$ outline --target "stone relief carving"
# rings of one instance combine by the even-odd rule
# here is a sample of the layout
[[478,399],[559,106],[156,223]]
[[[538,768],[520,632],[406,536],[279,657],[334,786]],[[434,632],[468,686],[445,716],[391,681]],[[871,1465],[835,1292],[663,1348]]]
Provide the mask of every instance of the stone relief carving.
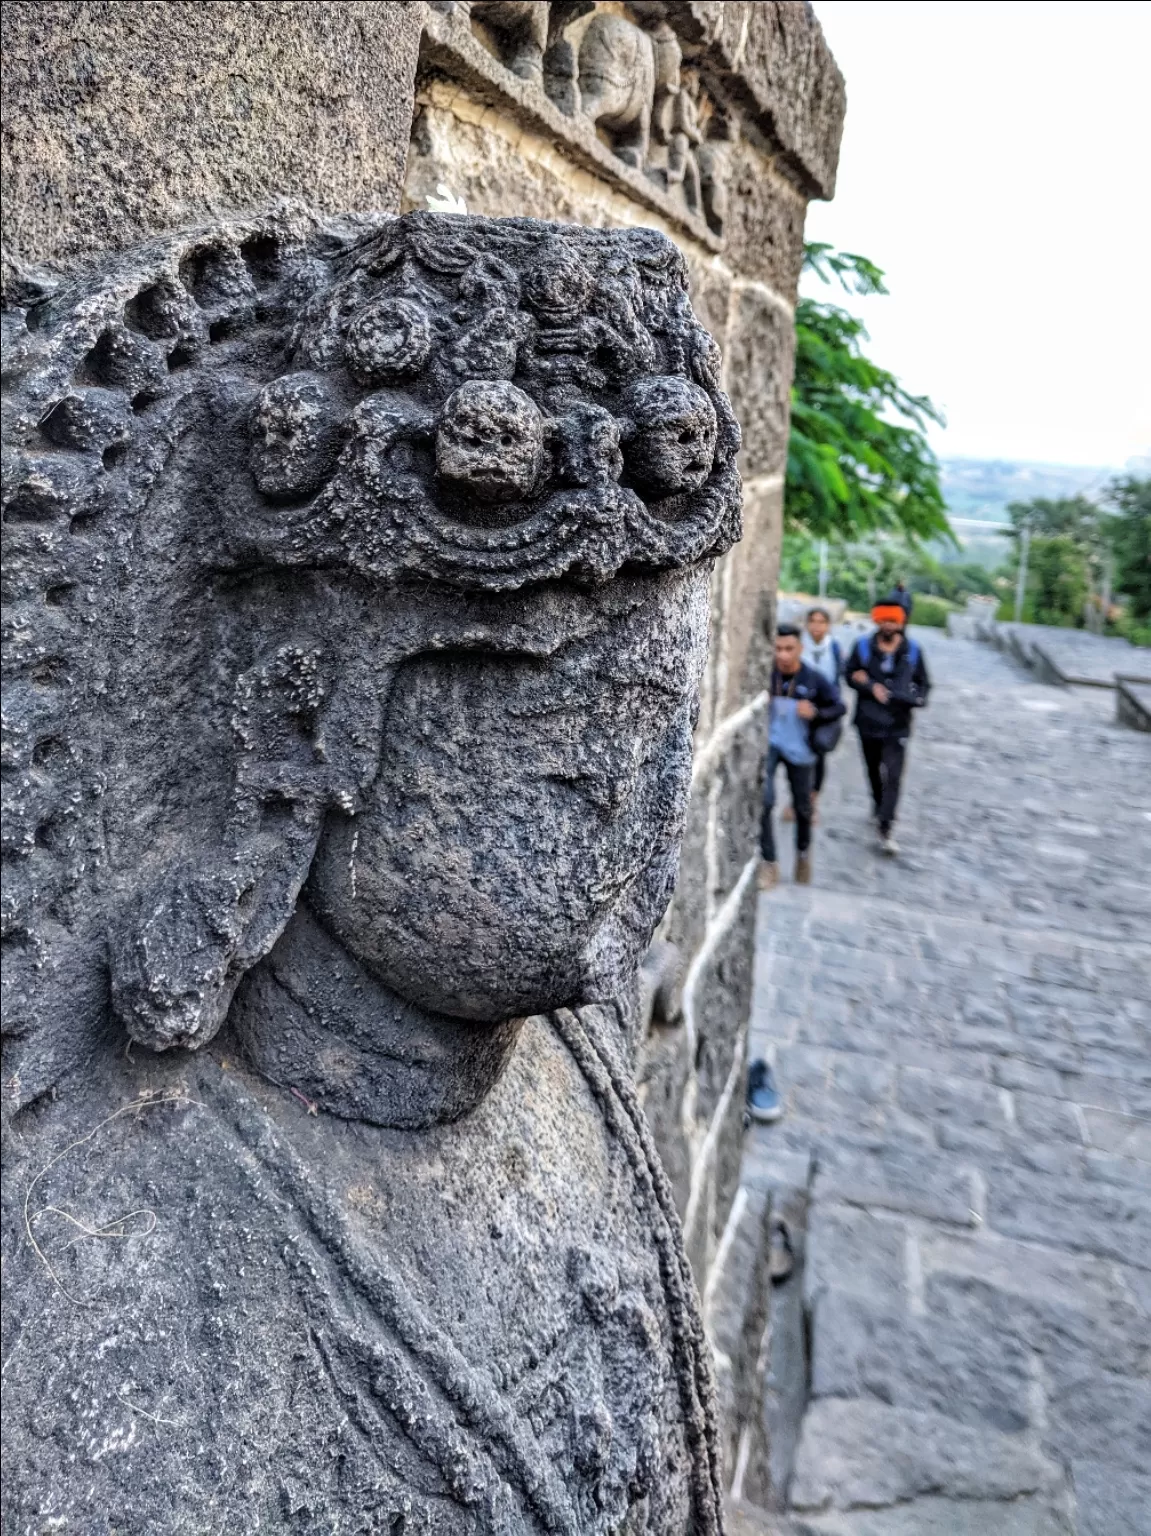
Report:
[[639,0],[630,7],[631,16],[601,9],[591,3],[510,3],[506,0],[448,0],[434,9],[479,24],[479,34],[506,67],[523,79],[539,86],[564,114],[590,121],[622,163],[650,177],[680,199],[687,213],[703,218],[714,234],[722,234],[726,213],[727,149],[739,133],[733,114],[709,94],[695,69],[685,68],[681,42],[668,20],[668,4]]
[[674,885],[706,635],[708,568],[740,532],[739,431],[718,381],[717,349],[690,311],[683,257],[661,235],[428,215],[341,224],[287,211],[141,246],[4,319],[5,878],[6,1432],[26,1474],[8,1487],[8,1520],[115,1516],[125,1529],[183,1530],[209,1506],[227,1530],[718,1531],[720,1499],[710,1367],[671,1195],[631,1083],[638,964]]

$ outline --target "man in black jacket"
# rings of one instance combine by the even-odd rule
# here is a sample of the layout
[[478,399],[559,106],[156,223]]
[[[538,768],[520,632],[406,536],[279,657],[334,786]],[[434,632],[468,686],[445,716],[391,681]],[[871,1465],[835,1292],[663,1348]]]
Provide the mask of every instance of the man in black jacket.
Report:
[[854,722],[859,734],[873,799],[881,849],[891,857],[899,852],[893,831],[913,710],[926,704],[931,685],[919,646],[905,635],[906,613],[895,594],[874,608],[871,615],[877,627],[873,634],[857,641],[846,664],[847,681],[857,696]]
[[796,625],[779,625],[775,641],[775,664],[772,675],[768,750],[762,812],[760,888],[768,891],[778,883],[779,873],[772,820],[775,779],[779,765],[784,766],[790,785],[795,814],[797,854],[795,876],[797,883],[809,884],[811,876],[810,849],[812,817],[812,790],[816,759],[812,733],[842,717],[847,710],[838,693],[822,673],[802,661],[802,638]]

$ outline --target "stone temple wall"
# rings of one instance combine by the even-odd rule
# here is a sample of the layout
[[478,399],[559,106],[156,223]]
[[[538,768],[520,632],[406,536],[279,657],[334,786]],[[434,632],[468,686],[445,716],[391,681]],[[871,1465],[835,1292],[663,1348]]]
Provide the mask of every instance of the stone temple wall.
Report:
[[64,278],[166,232],[272,208],[294,230],[300,214],[375,216],[462,200],[470,215],[537,218],[621,230],[652,227],[673,239],[686,261],[694,310],[722,350],[722,382],[742,429],[743,539],[715,562],[710,581],[710,643],[694,736],[694,763],[678,885],[641,971],[640,1095],[667,1175],[717,1354],[729,1473],[733,1428],[755,1346],[745,1336],[757,1309],[745,1286],[733,1316],[724,1316],[728,1259],[753,1275],[762,1239],[763,1207],[737,1197],[755,899],[754,872],[769,644],[779,555],[795,303],[807,200],[833,195],[844,87],[809,5],[794,3],[409,3],[220,3],[204,6],[12,0],[4,8],[4,289],[18,306],[52,293]]

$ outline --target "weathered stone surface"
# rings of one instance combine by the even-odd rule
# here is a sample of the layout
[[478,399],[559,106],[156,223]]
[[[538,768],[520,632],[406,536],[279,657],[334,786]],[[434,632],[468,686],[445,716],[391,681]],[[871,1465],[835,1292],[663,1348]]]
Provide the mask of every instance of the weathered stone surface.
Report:
[[794,345],[794,322],[788,310],[767,291],[753,284],[738,284],[735,292],[726,361],[726,375],[735,411],[744,433],[744,450],[741,460],[742,473],[748,478],[780,472],[785,463]]
[[725,559],[721,571],[723,622],[715,661],[716,671],[717,708],[721,716],[745,706],[770,686],[775,618],[774,608],[783,528],[783,464],[779,464],[776,474],[745,485],[744,517],[745,537]]
[[1130,1472],[1105,1463],[1083,1459],[1072,1462],[1072,1473],[1076,1497],[1077,1536],[1142,1536],[1147,1527],[1147,1513],[1151,1506],[1151,1476]]
[[802,254],[806,200],[790,181],[777,170],[759,149],[743,140],[733,148],[729,184],[728,215],[724,228],[724,255],[733,270],[766,285],[790,303],[796,301]]
[[[716,349],[690,311],[683,259],[661,235],[426,215],[335,223],[305,215],[229,220],[143,246],[22,315],[5,444],[5,540],[19,583],[4,660],[12,768],[5,780],[7,938],[5,1258],[5,1437],[22,1476],[5,1482],[5,1519],[183,1532],[204,1516],[229,1529],[617,1530],[641,1515],[658,1531],[717,1532],[720,1473],[712,1375],[675,1205],[631,1076],[638,964],[672,890],[691,772],[692,728],[706,642],[709,565],[739,533],[738,429],[719,389]],[[738,1072],[744,1038],[724,1001],[749,990],[747,931],[739,954],[717,945],[695,1017],[719,1071]],[[721,1227],[731,1196],[730,1129],[704,1072],[710,1218]]]
[[814,1192],[819,1199],[913,1214],[963,1225],[976,1225],[971,1171],[951,1158],[934,1156],[919,1149],[893,1142],[860,1155],[849,1148],[832,1150],[817,1174]]
[[869,1401],[829,1399],[813,1402],[804,1422],[790,1495],[792,1505],[799,1510],[891,1505],[930,1493],[956,1499],[1011,1499],[1056,1485],[1058,1468],[1044,1458],[1027,1437],[959,1424],[945,1415],[901,1409]]
[[321,211],[399,211],[424,5],[416,3],[213,4],[208,27],[201,9],[146,0],[132,5],[15,0],[3,8],[4,87],[3,172],[5,287],[25,264],[72,264],[227,209],[261,207],[274,197],[298,197]]
[[760,1345],[768,1317],[770,1284],[766,1262],[770,1200],[765,1193],[739,1187],[709,1277],[703,1300],[706,1331],[716,1357],[720,1419],[724,1429],[724,1467],[730,1472],[736,1466],[741,1428],[760,1418],[763,1386]]
[[821,1201],[809,1212],[804,1285],[809,1308],[824,1290],[836,1289],[866,1298],[885,1296],[895,1301],[906,1294],[906,1234],[900,1221]]
[[881,1295],[867,1301],[831,1287],[818,1297],[812,1323],[811,1389],[815,1397],[870,1398],[898,1408],[947,1414],[962,1423],[988,1426],[1007,1433],[1021,1432],[1031,1424],[1029,1352],[1012,1331],[989,1322],[979,1331],[890,1307]]
[[1083,1526],[1077,1531],[1061,1496],[1014,1498],[1002,1501],[972,1499],[919,1498],[891,1509],[853,1511],[846,1513],[797,1517],[790,1527],[791,1536],[1082,1536]]

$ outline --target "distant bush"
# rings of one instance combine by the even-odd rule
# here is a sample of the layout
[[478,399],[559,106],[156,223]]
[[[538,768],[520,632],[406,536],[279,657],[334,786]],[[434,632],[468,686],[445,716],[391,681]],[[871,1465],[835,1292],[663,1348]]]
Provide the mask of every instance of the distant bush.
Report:
[[917,625],[946,628],[948,614],[959,611],[958,605],[937,596],[915,593],[912,614],[912,622]]
[[1137,646],[1151,647],[1151,624],[1145,619],[1141,621],[1125,612],[1113,625],[1108,625],[1108,632],[1124,637]]

